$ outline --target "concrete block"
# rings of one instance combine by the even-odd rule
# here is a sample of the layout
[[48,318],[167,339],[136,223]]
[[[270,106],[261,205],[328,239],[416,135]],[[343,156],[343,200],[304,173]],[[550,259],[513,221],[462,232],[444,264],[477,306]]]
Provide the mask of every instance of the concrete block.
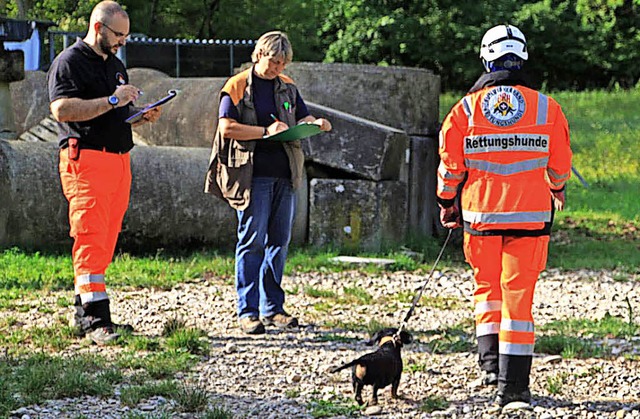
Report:
[[285,73],[294,79],[300,90],[305,101],[313,102],[403,130],[410,134],[426,135],[435,134],[439,116],[440,77],[429,70],[424,69],[392,66],[386,67],[370,65],[330,63],[293,62],[287,66]]
[[384,180],[397,180],[406,181],[409,150],[409,138],[403,131],[313,103],[308,103],[310,113],[317,117],[324,117],[331,121],[333,128],[331,132],[319,134],[303,141],[303,146],[307,160],[312,162],[350,174],[357,178],[379,181]]
[[406,184],[396,181],[376,182],[360,180],[313,179],[310,184],[309,227],[309,243],[316,246],[331,246],[351,250],[379,251],[387,245],[404,241],[406,232]]
[[135,132],[152,145],[182,146],[189,147],[210,147],[217,126],[218,104],[218,95],[226,80],[225,78],[172,78],[159,71],[147,69],[133,69],[128,72],[131,83],[144,91],[144,95],[138,101],[139,106],[155,101],[166,95],[168,90],[175,89],[180,91],[179,95],[170,102],[163,106],[161,118],[155,123],[147,124],[134,128]]
[[411,152],[408,187],[408,214],[407,221],[410,234],[418,236],[430,236],[434,234],[434,225],[439,222],[439,212],[436,200],[436,173],[439,160],[437,147],[438,142],[436,138],[411,136]]

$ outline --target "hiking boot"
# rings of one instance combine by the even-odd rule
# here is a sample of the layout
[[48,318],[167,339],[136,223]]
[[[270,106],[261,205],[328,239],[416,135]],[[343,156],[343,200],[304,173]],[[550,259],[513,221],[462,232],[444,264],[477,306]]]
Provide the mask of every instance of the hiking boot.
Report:
[[263,317],[261,322],[266,326],[274,326],[281,329],[298,327],[298,318],[291,316],[285,312],[280,312],[282,313],[277,313],[271,316]]
[[530,403],[531,399],[530,391],[527,389],[520,392],[508,392],[498,391],[494,404],[503,407],[508,404],[514,402],[519,402]]
[[240,327],[244,333],[249,334],[265,334],[265,328],[262,322],[255,316],[244,317],[239,319],[239,323]]
[[[69,327],[73,328],[73,332],[76,337],[82,338],[86,336],[87,332],[78,321],[78,318],[71,313],[68,317]],[[122,324],[112,323],[112,327],[115,333],[122,334],[129,334],[134,332],[133,326],[126,324]]]
[[498,374],[494,372],[485,372],[485,374],[483,378],[482,379],[482,385],[487,386],[494,386],[498,384]]
[[108,344],[117,340],[120,335],[114,331],[113,327],[101,327],[94,330],[90,331],[86,333],[86,337],[96,344],[102,346]]

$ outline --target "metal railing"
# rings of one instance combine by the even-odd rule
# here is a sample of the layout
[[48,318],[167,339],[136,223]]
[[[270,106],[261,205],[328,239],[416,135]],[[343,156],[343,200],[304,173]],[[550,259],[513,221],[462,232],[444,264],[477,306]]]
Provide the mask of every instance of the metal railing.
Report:
[[[167,61],[174,60],[172,75],[179,77],[186,73],[191,76],[228,76],[233,75],[235,67],[244,62],[249,58],[255,44],[253,40],[174,39],[160,38],[155,38],[133,35],[128,38],[125,46],[119,49],[117,56],[128,66],[157,68],[167,72]],[[80,32],[48,31],[49,59],[51,63],[59,52],[73,44],[77,37],[84,37],[85,33]],[[207,50],[212,54],[208,57],[214,57],[218,64],[214,72],[210,65],[209,72],[220,73],[222,68],[226,67],[224,74],[193,74],[193,71],[185,72],[186,62],[207,63]],[[160,57],[155,54],[140,54],[145,47],[149,49],[155,48],[161,52]],[[127,53],[128,48],[137,50],[135,56],[129,57]],[[196,53],[193,48],[203,48],[204,52]],[[167,47],[172,49],[171,57],[169,57]],[[159,64],[158,59],[164,61]],[[224,67],[221,62],[227,63]]]

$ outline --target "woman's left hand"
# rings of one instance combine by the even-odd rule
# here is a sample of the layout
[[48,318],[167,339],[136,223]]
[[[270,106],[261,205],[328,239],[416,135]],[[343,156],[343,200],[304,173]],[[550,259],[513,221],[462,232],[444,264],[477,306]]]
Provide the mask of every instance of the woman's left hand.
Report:
[[333,128],[332,127],[331,123],[327,120],[323,118],[317,118],[313,123],[319,126],[322,131],[329,131]]

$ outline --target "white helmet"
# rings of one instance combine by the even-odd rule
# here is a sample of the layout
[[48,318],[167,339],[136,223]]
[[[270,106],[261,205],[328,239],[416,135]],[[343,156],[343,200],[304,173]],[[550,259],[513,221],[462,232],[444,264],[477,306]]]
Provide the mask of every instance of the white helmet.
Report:
[[512,25],[505,24],[496,26],[488,30],[484,35],[481,42],[480,55],[484,62],[491,62],[507,54],[512,53],[516,55],[524,60],[528,59],[527,45],[525,36],[518,28]]

